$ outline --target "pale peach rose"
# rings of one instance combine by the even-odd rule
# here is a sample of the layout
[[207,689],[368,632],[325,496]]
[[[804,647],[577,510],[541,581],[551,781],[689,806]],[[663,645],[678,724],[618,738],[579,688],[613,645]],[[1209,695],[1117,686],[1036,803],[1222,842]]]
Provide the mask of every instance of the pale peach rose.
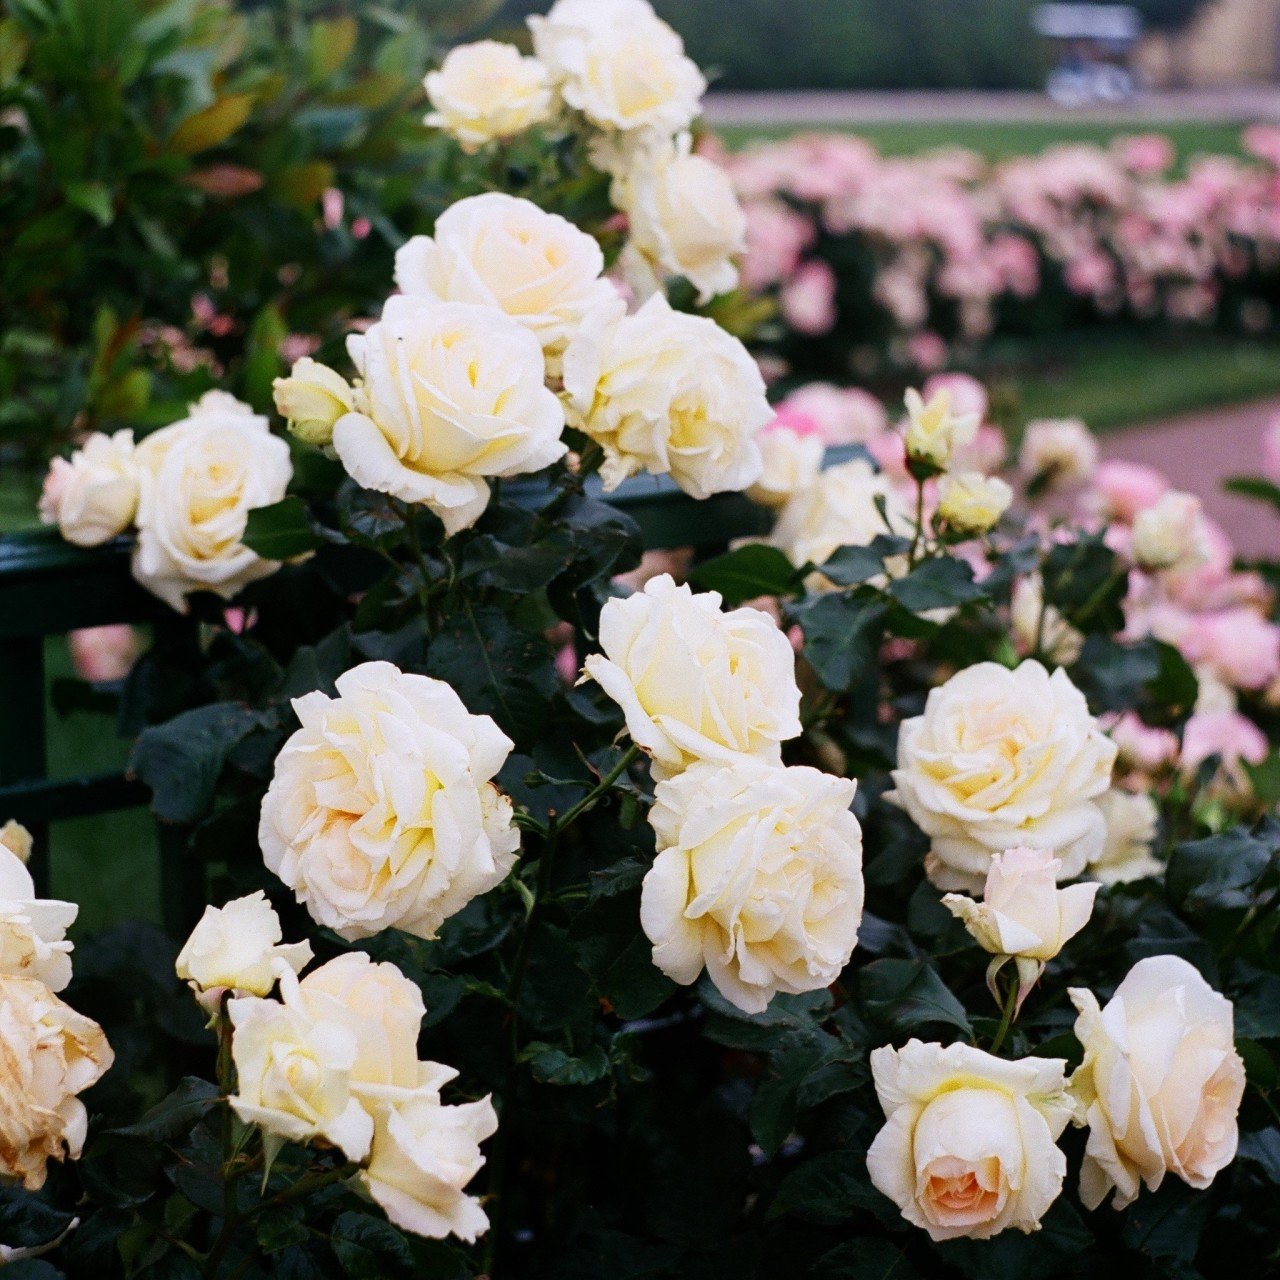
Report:
[[1069,991],[1079,1013],[1074,1031],[1085,1049],[1084,1061],[1071,1082],[1085,1109],[1090,1130],[1079,1191],[1086,1208],[1094,1209],[1114,1190],[1113,1207],[1122,1209],[1136,1198],[1143,1183],[1154,1192],[1169,1172],[1201,1190],[1235,1157],[1238,1138],[1237,1116],[1245,1085],[1244,1065],[1234,1046],[1233,1008],[1187,961],[1169,954],[1138,961],[1103,1008],[1088,990]]
[[1089,877],[1107,885],[1129,882],[1162,874],[1165,866],[1151,854],[1159,826],[1159,815],[1155,800],[1145,792],[1132,792],[1114,788],[1101,797],[1097,802],[1107,824],[1107,836],[1101,853],[1088,866],[1086,873]]

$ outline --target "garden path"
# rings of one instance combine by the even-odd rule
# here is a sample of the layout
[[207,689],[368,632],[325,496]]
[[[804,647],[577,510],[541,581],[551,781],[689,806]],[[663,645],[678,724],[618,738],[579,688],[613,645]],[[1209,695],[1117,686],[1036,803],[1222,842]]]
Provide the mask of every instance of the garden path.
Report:
[[1262,504],[1222,492],[1222,480],[1232,476],[1260,473],[1263,437],[1268,423],[1280,413],[1280,398],[1196,412],[1111,434],[1101,439],[1102,456],[1147,464],[1163,472],[1176,487],[1199,495],[1207,511],[1228,530],[1241,556],[1280,558],[1280,516]]

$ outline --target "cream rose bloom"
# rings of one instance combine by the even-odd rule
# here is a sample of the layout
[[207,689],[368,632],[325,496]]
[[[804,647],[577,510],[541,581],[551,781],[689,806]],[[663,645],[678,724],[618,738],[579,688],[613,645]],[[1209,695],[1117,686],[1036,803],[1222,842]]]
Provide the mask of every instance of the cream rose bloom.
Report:
[[1189,493],[1171,491],[1166,493],[1152,506],[1138,513],[1132,527],[1132,555],[1137,565],[1148,572],[1192,570],[1208,560],[1210,553],[1202,505],[1199,499]]
[[115,1058],[99,1025],[68,1007],[42,983],[34,979],[0,976],[0,1178],[19,1179],[27,1190],[38,1190],[45,1182],[48,1159],[79,1158],[87,1132],[87,1112],[77,1096],[99,1080],[111,1066]]
[[1086,875],[1104,884],[1110,885],[1163,875],[1165,865],[1153,855],[1152,850],[1158,833],[1159,817],[1157,804],[1147,792],[1133,793],[1113,787],[1097,800],[1106,825],[1106,837],[1101,853],[1088,864]]
[[433,111],[425,117],[424,124],[453,134],[467,151],[474,151],[492,141],[512,138],[545,121],[551,114],[553,94],[549,73],[537,59],[522,56],[512,44],[490,40],[484,40],[452,48],[439,69],[426,75],[424,83]]
[[1028,480],[1038,480],[1050,488],[1063,488],[1083,484],[1091,477],[1098,464],[1098,444],[1084,422],[1078,419],[1044,419],[1030,422],[1027,426],[1019,454],[1019,468]]
[[231,1049],[239,1090],[228,1102],[244,1123],[257,1126],[278,1141],[310,1142],[320,1140],[340,1149],[349,1160],[360,1161],[368,1155],[374,1121],[351,1090],[350,1072],[360,1050],[355,1035],[340,1023],[315,1021],[290,1004],[257,997],[240,997],[228,1001],[227,1010],[233,1028]]
[[356,1043],[356,1054],[347,1071],[351,1088],[368,1110],[375,1111],[379,1102],[403,1097],[425,1088],[433,1088],[439,1065],[418,1061],[417,1045],[425,1010],[420,988],[390,962],[374,963],[366,953],[350,952],[339,956],[297,980],[287,976],[282,982],[283,1001],[312,1021],[346,1028]]
[[313,953],[309,942],[282,945],[282,928],[277,914],[262,891],[232,901],[220,908],[208,906],[176,959],[176,975],[200,993],[213,993],[219,998],[224,989],[263,997],[271,991],[284,968],[298,974],[310,961]]
[[989,477],[977,471],[952,473],[942,476],[938,485],[938,504],[936,518],[954,532],[969,536],[977,536],[994,528],[1011,504],[1013,493],[1009,485],[999,477]]
[[1060,877],[1072,880],[1102,850],[1106,826],[1095,800],[1109,788],[1116,749],[1089,712],[1086,701],[1060,668],[1050,676],[1038,662],[1026,661],[1012,671],[991,662],[965,668],[929,694],[923,715],[905,721],[900,729],[894,791],[886,796],[905,810],[933,843],[925,870],[937,888],[980,892],[995,853],[1017,846],[1052,850],[1061,861]]
[[337,680],[337,698],[316,691],[293,701],[301,725],[277,756],[273,780],[262,804],[259,837],[266,864],[296,895],[316,920],[351,941],[394,927],[423,938],[432,938],[442,922],[498,884],[512,867],[519,842],[511,804],[491,783],[513,745],[488,716],[471,716],[454,690],[439,680],[403,673],[386,662],[371,662],[348,671]]
[[[909,536],[913,520],[898,490],[884,474],[876,471],[866,459],[857,458],[821,471],[812,484],[802,488],[783,506],[768,541],[783,551],[797,569],[811,563],[820,567],[842,546],[868,546],[879,535]],[[808,583],[813,590],[832,585],[819,574],[813,574]]]
[[546,15],[528,18],[536,57],[548,68],[567,105],[582,114],[595,128],[629,137],[639,134],[671,136],[688,127],[698,114],[707,83],[696,65],[686,55],[681,37],[640,0],[559,0]]
[[973,442],[980,424],[980,416],[976,412],[958,413],[953,411],[950,391],[945,388],[936,391],[926,402],[918,391],[911,387],[905,394],[905,405],[909,416],[905,436],[905,449],[909,459],[939,469],[948,467],[955,451]]
[[23,865],[29,862],[34,846],[34,841],[31,833],[24,825],[10,818],[0,828],[0,847],[12,853]]
[[1061,862],[1044,849],[1013,848],[993,856],[980,902],[960,894],[946,894],[941,900],[984,950],[999,958],[988,970],[988,981],[995,993],[994,978],[1004,958],[1015,958],[1019,980],[1018,1006],[1038,980],[1046,964],[1089,922],[1099,885],[1093,883],[1057,888],[1061,875]]
[[125,532],[132,524],[138,507],[140,483],[133,436],[127,429],[109,436],[103,433],[93,433],[69,459],[57,458],[52,462],[39,505],[39,515],[45,524],[56,524],[62,537],[73,544],[86,547],[97,546]]
[[[485,1163],[479,1145],[497,1130],[497,1116],[489,1097],[459,1105],[443,1105],[437,1092],[425,1091],[379,1111],[369,1162],[359,1179],[394,1224],[421,1237],[440,1238],[452,1235],[471,1243],[488,1229],[488,1219],[478,1199],[465,1193],[465,1188]],[[436,1068],[435,1089],[458,1074],[447,1068]]]
[[605,256],[596,240],[563,217],[543,210],[529,200],[494,192],[466,198],[450,206],[436,221],[433,237],[413,236],[395,255],[395,281],[404,294],[440,302],[456,302],[496,308],[532,332],[545,352],[558,354],[586,321],[617,305],[618,294],[612,283],[602,277]]
[[475,523],[490,501],[489,479],[539,471],[564,455],[563,411],[555,394],[546,388],[543,354],[531,332],[492,307],[396,296],[386,302],[380,321],[347,342],[361,378],[356,410],[341,417],[333,428],[333,448],[346,470],[363,487],[427,507],[441,519],[449,536]]
[[1204,1189],[1235,1156],[1238,1138],[1237,1116],[1245,1084],[1244,1065],[1234,1046],[1233,1009],[1229,1000],[1212,990],[1198,972],[1182,958],[1166,955],[1144,958],[1133,967],[1103,1008],[1088,990],[1072,989],[1070,995],[1079,1013],[1074,1031],[1086,1051],[1072,1082],[1085,1108],[1089,1132],[1079,1191],[1086,1208],[1094,1209],[1114,1190],[1113,1207],[1122,1209],[1138,1196],[1142,1182],[1154,1192],[1169,1171],[1196,1189]]
[[666,277],[684,277],[696,288],[700,304],[737,287],[739,271],[733,260],[746,251],[746,218],[728,173],[714,162],[693,152],[689,135],[682,135],[675,143],[650,149],[614,182],[613,203],[628,215],[630,240],[624,254],[624,270],[638,293],[645,298],[663,288]]
[[603,653],[588,655],[583,669],[623,711],[631,739],[651,756],[658,775],[672,775],[697,760],[732,762],[743,756],[758,756],[774,762],[780,759],[780,743],[801,733],[794,653],[786,636],[767,615],[750,607],[722,613],[719,593],[694,593],[688,585],[677,586],[669,574],[660,574],[628,598],[609,600],[601,611],[599,637]]
[[897,1204],[905,1219],[939,1241],[963,1237],[986,1239],[1006,1229],[1033,1232],[1062,1189],[1067,1160],[1055,1143],[1075,1111],[1067,1091],[1064,1060],[1030,1057],[1010,1062],[961,1043],[944,1047],[912,1039],[901,1050],[886,1046],[871,1051],[870,1061],[877,1094],[887,1120],[868,1151],[867,1164],[873,1185]]
[[276,378],[273,383],[275,407],[287,421],[292,434],[307,443],[319,446],[329,446],[332,442],[334,426],[339,419],[356,408],[356,391],[348,382],[332,369],[307,356],[295,362],[288,378]]
[[643,883],[640,923],[653,945],[654,964],[676,982],[691,985],[705,969],[722,996],[747,1013],[763,1012],[776,992],[797,993],[823,989],[835,981],[851,957],[862,920],[863,893],[861,828],[850,809],[857,783],[811,769],[744,759],[723,765],[696,764],[675,778],[659,783],[650,819],[657,838],[657,856]]
[[65,989],[72,977],[71,953],[74,948],[64,935],[79,913],[76,904],[58,900],[36,898],[33,880],[22,859],[8,847],[0,845],[0,975],[38,980],[55,992]]
[[821,437],[814,435],[802,435],[787,427],[775,425],[764,430],[756,437],[762,460],[761,478],[746,491],[751,500],[769,508],[784,507],[789,500],[817,483],[825,451]]
[[601,472],[607,491],[638,471],[670,476],[679,487],[699,500],[718,492],[743,490],[760,478],[762,462],[755,434],[774,418],[759,369],[740,341],[707,318],[676,311],[657,293],[638,312],[627,316],[619,309],[609,323],[584,328],[565,351],[563,373],[569,421],[601,444],[606,458]]
[[190,408],[189,417],[145,437],[135,452],[142,471],[141,494],[137,515],[138,535],[132,563],[134,578],[178,611],[185,612],[187,593],[206,590],[229,600],[249,584],[277,571],[279,563],[261,558],[242,543],[250,510],[282,501],[293,473],[287,442],[271,433],[266,418],[254,414],[250,407],[221,392],[209,392]]

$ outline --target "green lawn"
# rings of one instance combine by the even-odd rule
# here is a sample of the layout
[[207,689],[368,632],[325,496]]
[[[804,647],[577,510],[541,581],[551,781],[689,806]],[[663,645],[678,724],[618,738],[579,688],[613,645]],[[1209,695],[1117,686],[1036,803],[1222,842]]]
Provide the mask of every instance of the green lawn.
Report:
[[[820,131],[847,133],[864,138],[884,154],[899,155],[952,146],[969,148],[992,160],[1037,152],[1060,142],[1088,142],[1104,144],[1117,135],[1156,132],[1170,136],[1181,160],[1199,152],[1239,153],[1241,126],[1230,122],[1159,121],[1099,122],[1064,119],[1060,121],[981,122],[960,120],[871,122],[845,127],[818,124],[808,128]],[[739,148],[754,140],[784,137],[807,128],[801,125],[752,126],[733,125],[716,130],[730,147]]]

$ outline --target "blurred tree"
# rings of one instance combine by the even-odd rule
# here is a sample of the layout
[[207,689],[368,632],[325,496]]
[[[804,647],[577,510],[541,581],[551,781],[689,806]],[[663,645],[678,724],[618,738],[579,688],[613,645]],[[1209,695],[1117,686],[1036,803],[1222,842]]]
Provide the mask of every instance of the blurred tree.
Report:
[[[728,88],[1003,88],[1036,86],[1042,81],[1042,52],[1029,24],[1033,0],[861,0],[654,0],[656,9],[683,34],[692,58],[716,72],[716,84]],[[547,9],[549,0],[509,0],[501,15],[506,22]]]
[[1193,19],[1212,0],[1128,0],[1128,2],[1142,14],[1145,23],[1149,28],[1170,32],[1177,32],[1188,26]]

